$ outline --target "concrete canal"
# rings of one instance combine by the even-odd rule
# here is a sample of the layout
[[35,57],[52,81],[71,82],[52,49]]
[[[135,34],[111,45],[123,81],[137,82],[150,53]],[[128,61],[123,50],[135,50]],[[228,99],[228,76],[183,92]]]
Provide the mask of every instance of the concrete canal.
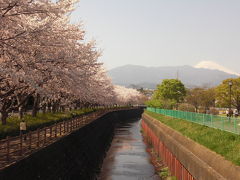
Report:
[[123,120],[119,121],[115,130],[115,134],[110,148],[105,159],[104,160],[103,164],[99,178],[101,180],[155,180],[159,179],[155,172],[154,168],[150,161],[150,157],[146,150],[146,146],[144,142],[143,143],[143,138],[140,131],[141,127],[140,124],[141,122],[139,118],[138,119],[131,119]]

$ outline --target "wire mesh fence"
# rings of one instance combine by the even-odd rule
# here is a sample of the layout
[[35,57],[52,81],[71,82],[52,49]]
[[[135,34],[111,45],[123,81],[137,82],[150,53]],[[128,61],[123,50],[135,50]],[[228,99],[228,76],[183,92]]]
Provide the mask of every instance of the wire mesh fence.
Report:
[[167,116],[168,116],[189,121],[195,123],[196,123],[210,127],[226,131],[237,134],[240,134],[240,118],[236,118],[223,116],[218,116],[216,115],[199,113],[182,111],[175,110],[159,109],[160,108],[147,107],[147,110],[151,112],[153,112]]

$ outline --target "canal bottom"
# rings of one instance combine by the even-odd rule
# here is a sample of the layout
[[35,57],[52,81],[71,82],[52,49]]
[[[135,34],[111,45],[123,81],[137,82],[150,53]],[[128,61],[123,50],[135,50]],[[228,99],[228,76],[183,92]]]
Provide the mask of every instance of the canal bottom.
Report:
[[159,180],[160,178],[156,175],[154,167],[151,163],[149,154],[146,151],[146,146],[144,142],[143,143],[143,138],[140,131],[141,129],[141,119],[132,119],[130,120],[121,122],[116,126],[114,137],[111,146],[103,163],[100,174],[98,179],[103,180]]

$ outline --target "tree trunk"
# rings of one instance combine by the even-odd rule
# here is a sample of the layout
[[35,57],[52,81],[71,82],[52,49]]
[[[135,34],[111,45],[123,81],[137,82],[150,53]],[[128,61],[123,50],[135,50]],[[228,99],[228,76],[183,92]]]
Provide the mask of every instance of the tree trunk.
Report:
[[46,105],[43,105],[42,110],[44,115],[46,112]]
[[27,102],[28,96],[25,95],[24,97],[24,94],[18,94],[17,96],[17,100],[18,110],[19,118],[22,119],[24,114],[24,110]]
[[34,97],[34,102],[32,112],[32,116],[35,117],[37,116],[38,109],[39,99],[39,95],[38,93],[36,97]]
[[52,113],[56,113],[56,105],[54,103],[52,106]]
[[19,107],[19,118],[22,119],[23,117],[23,108],[21,107]]
[[34,106],[32,110],[32,117],[36,117],[37,115],[37,107]]
[[198,106],[193,104],[192,105],[194,106],[196,114],[198,111]]
[[1,117],[2,125],[6,125],[7,123],[8,112],[2,112],[1,114],[2,116]]
[[64,106],[60,106],[60,108],[61,112],[65,112],[65,107]]

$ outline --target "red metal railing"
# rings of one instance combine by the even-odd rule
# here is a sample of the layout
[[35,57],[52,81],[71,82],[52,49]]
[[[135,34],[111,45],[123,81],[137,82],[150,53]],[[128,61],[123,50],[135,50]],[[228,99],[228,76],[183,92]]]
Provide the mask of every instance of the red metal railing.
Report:
[[193,176],[190,173],[181,163],[174,155],[175,154],[171,153],[161,140],[155,134],[148,126],[143,119],[142,123],[142,127],[147,138],[148,142],[150,142],[153,146],[154,149],[157,154],[162,160],[164,164],[168,167],[170,171],[172,176],[174,176],[179,180],[195,180]]

